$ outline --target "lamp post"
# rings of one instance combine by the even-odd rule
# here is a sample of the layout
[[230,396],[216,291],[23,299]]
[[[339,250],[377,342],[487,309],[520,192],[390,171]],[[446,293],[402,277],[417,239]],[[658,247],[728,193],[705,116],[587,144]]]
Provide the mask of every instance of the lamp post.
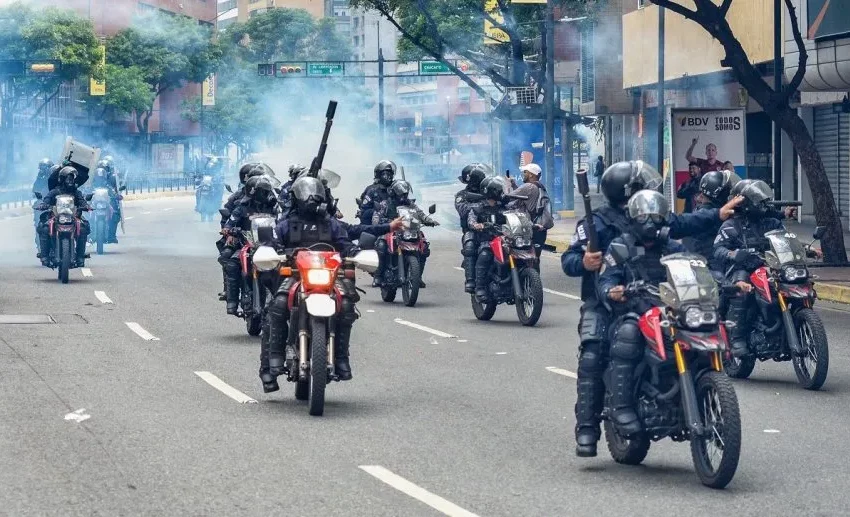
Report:
[[[782,25],[782,0],[774,0],[774,57],[773,61],[774,71],[774,88],[776,92],[780,92],[782,87],[782,37],[781,31]],[[774,120],[773,125],[773,186],[776,199],[782,199],[782,134],[780,126]]]
[[[659,6],[658,21],[658,71],[657,94],[657,157],[658,171],[664,174],[664,128],[666,115],[665,102],[664,98],[665,92],[665,8]],[[675,187],[675,183],[671,183],[671,189]]]

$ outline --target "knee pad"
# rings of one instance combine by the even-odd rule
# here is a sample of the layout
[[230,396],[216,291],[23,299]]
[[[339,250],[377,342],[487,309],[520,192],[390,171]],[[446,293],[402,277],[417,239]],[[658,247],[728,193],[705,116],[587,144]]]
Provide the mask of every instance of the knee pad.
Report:
[[383,239],[380,239],[376,241],[375,246],[375,250],[379,255],[383,255],[387,254],[388,250],[387,242]]
[[268,314],[275,318],[285,318],[288,323],[288,314],[289,310],[287,297],[279,294],[268,304]]
[[236,278],[240,276],[241,270],[241,265],[238,260],[233,260],[232,258],[223,264],[225,272],[229,277]]
[[608,313],[601,307],[583,307],[581,311],[581,316],[579,324],[579,329],[580,342],[583,347],[588,343],[600,342],[605,340],[609,321]]
[[473,240],[463,242],[462,255],[466,257],[475,257],[477,253],[477,245]]
[[228,247],[223,247],[219,256],[218,261],[222,266],[226,267],[228,262],[231,260],[233,253],[233,249]]
[[578,363],[578,372],[584,376],[591,377],[599,377],[603,374],[604,355],[602,352],[602,347],[600,342],[596,342],[582,347],[581,354]]
[[611,357],[628,361],[637,361],[642,356],[644,342],[636,321],[627,318],[616,330],[611,345]]
[[360,316],[357,314],[354,301],[346,297],[344,297],[341,302],[342,306],[340,317],[340,322],[348,325],[352,325]]
[[429,241],[425,240],[423,249],[422,256],[426,258],[430,256],[431,253]]

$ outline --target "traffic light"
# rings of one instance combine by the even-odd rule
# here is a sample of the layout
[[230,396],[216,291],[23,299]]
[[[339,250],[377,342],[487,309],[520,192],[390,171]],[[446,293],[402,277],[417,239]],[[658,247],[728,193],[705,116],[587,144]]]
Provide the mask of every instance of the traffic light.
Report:
[[305,77],[305,63],[289,63],[279,62],[275,64],[276,77]]
[[275,65],[271,63],[264,63],[262,64],[258,64],[258,76],[275,76]]
[[52,74],[56,72],[56,65],[53,63],[32,63],[29,67],[29,73],[36,74]]

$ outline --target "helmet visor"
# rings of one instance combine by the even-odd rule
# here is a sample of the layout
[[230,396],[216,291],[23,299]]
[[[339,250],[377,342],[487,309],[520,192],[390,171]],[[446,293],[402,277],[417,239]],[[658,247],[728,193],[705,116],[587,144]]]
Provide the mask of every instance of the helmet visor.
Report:
[[656,169],[642,161],[636,161],[631,178],[631,184],[640,184],[642,189],[655,190],[659,190],[663,182],[663,178]]
[[325,190],[321,181],[315,178],[309,177],[303,177],[298,179],[292,184],[291,191],[293,196],[300,201],[308,201],[311,197],[319,200],[324,200],[325,194]]
[[763,180],[757,180],[745,186],[741,193],[745,198],[754,204],[759,204],[771,200],[773,197],[773,193],[769,186]]
[[630,218],[642,224],[650,220],[657,223],[661,223],[669,216],[670,212],[669,204],[664,196],[656,191],[650,190],[642,190],[635,194],[628,202],[628,210]]

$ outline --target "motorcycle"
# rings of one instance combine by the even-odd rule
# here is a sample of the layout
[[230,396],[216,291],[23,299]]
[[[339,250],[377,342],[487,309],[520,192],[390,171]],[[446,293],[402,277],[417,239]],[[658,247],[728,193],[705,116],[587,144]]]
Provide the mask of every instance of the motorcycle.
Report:
[[218,211],[220,203],[220,199],[216,199],[215,194],[215,190],[212,183],[212,176],[205,175],[197,187],[198,191],[198,205],[197,210],[201,215],[202,222],[212,221],[214,214]]
[[[340,381],[334,367],[334,344],[336,329],[336,320],[341,310],[341,293],[337,285],[338,280],[355,278],[355,267],[371,261],[373,267],[377,267],[377,261],[367,255],[362,259],[363,252],[352,258],[343,259],[329,244],[318,244],[308,248],[294,249],[291,255],[279,255],[274,248],[261,245],[253,255],[254,266],[261,272],[276,272],[285,279],[292,278],[288,299],[290,316],[285,369],[288,381],[296,383],[295,394],[297,400],[308,400],[309,415],[318,416],[323,415],[326,385],[330,381]],[[295,350],[290,358],[289,349]]]
[[[661,262],[666,268],[668,281],[656,286],[638,280],[627,286],[625,292],[628,298],[639,297],[651,303],[652,307],[639,316],[638,326],[646,342],[646,350],[634,374],[636,410],[642,424],[643,431],[629,437],[621,437],[611,419],[611,370],[606,371],[604,378],[606,389],[604,409],[602,415],[606,440],[611,457],[618,463],[636,465],[644,460],[652,442],[668,437],[677,442],[689,441],[692,459],[697,475],[704,485],[714,488],[723,488],[733,479],[740,458],[741,432],[740,410],[733,384],[723,372],[723,356],[728,354],[726,330],[719,320],[719,302],[718,287],[702,256],[690,253],[676,253],[662,258]],[[637,251],[622,243],[613,243],[609,249],[617,264],[628,264]]]
[[242,285],[241,290],[241,317],[245,320],[247,333],[251,336],[259,336],[261,332],[263,310],[269,293],[265,282],[261,281],[261,273],[254,265],[252,259],[254,254],[261,242],[269,242],[276,222],[275,215],[259,213],[250,216],[251,224],[251,230],[242,232],[243,245],[238,254],[241,270]]
[[[69,270],[75,268],[76,246],[77,239],[81,232],[81,220],[76,214],[78,209],[75,205],[74,196],[64,194],[56,196],[56,202],[48,219],[48,230],[53,243],[50,260],[52,268],[58,268],[58,280],[65,285],[69,282]],[[35,197],[40,200],[44,197],[39,193],[34,193]]]
[[[778,362],[791,361],[799,383],[806,390],[819,390],[828,376],[829,354],[827,336],[823,322],[813,308],[817,295],[805,260],[811,245],[805,246],[798,240],[796,234],[783,230],[774,230],[766,233],[763,241],[749,251],[762,259],[764,265],[751,273],[749,279],[754,289],[754,303],[750,304],[747,320],[752,322],[752,330],[748,338],[748,348],[751,354],[740,358],[730,357],[725,360],[725,368],[728,375],[734,378],[745,379],[752,373],[756,360],[763,361],[771,359]],[[814,240],[819,240],[826,228],[819,227],[814,234]]]
[[112,208],[109,192],[107,188],[95,188],[92,193],[90,202],[94,211],[94,215],[91,219],[91,234],[90,238],[96,245],[96,250],[98,255],[104,254],[104,246],[108,240],[109,226],[113,217],[114,212]]
[[485,227],[494,229],[499,234],[492,238],[489,245],[495,259],[489,274],[488,291],[489,298],[485,303],[480,302],[474,293],[471,297],[472,309],[476,318],[483,321],[490,320],[495,313],[497,306],[503,303],[515,305],[519,321],[525,326],[534,326],[541,316],[543,303],[543,288],[539,273],[535,268],[537,258],[532,246],[532,222],[528,214],[522,210],[509,210],[504,212],[505,224],[499,225],[492,222],[485,223]]
[[[417,303],[422,275],[421,258],[425,250],[425,237],[421,230],[422,222],[410,207],[400,206],[396,209],[403,222],[403,230],[388,234],[384,237],[386,241],[389,254],[387,266],[381,288],[381,295],[384,302],[393,302],[397,294],[397,290],[401,287],[404,304],[409,307],[413,307]],[[433,215],[436,211],[436,205],[430,205],[428,212]]]

